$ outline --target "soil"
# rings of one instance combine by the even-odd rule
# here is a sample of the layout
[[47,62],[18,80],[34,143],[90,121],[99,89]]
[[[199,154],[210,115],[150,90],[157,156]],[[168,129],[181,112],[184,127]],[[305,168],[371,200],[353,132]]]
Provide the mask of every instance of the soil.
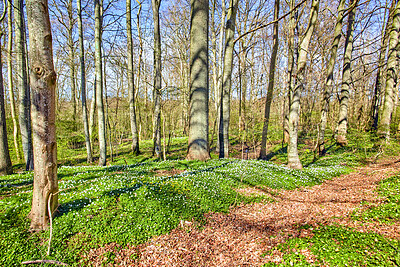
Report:
[[[139,246],[120,249],[118,245],[112,244],[89,252],[85,259],[90,261],[94,266],[102,266],[106,252],[112,252],[116,255],[115,260],[117,266],[259,266],[269,261],[280,262],[282,258],[279,252],[263,257],[261,255],[289,238],[311,235],[312,227],[319,225],[325,225],[338,224],[354,228],[359,231],[368,232],[375,232],[391,238],[400,239],[400,222],[388,225],[377,222],[362,222],[351,220],[350,215],[356,209],[362,210],[371,206],[378,205],[384,201],[376,191],[377,184],[400,169],[400,158],[392,158],[364,167],[358,168],[355,172],[332,179],[319,185],[291,190],[283,190],[275,191],[269,196],[276,201],[269,203],[257,203],[239,206],[231,209],[228,214],[214,213],[206,214],[206,224],[201,227],[197,226],[195,222],[182,221],[179,227],[168,234],[154,238],[148,242]],[[265,195],[269,193],[256,188],[249,188],[245,193]],[[301,253],[313,262],[313,255],[306,250]],[[307,230],[299,227],[306,224],[312,226]]]

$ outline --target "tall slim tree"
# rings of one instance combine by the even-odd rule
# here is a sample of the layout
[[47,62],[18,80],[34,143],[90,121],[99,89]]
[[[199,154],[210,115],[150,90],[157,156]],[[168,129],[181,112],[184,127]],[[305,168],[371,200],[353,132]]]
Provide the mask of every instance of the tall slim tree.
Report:
[[326,81],[324,85],[324,94],[322,103],[322,107],[320,125],[318,140],[318,151],[319,155],[323,155],[326,153],[325,146],[325,134],[327,123],[330,99],[332,94],[333,86],[333,75],[337,54],[340,39],[341,39],[343,19],[344,18],[345,6],[346,0],[340,0],[338,8],[338,12],[336,24],[335,26],[334,37],[330,51],[330,56],[329,60],[327,64],[327,76]]
[[347,26],[345,46],[343,66],[342,81],[341,91],[340,96],[339,117],[338,121],[336,141],[338,144],[343,146],[347,144],[347,139],[346,137],[348,125],[348,109],[350,92],[351,74],[351,62],[353,47],[354,17],[355,19],[355,8],[358,0],[353,0],[349,2],[350,9],[348,15],[348,21]]
[[275,0],[274,14],[274,18],[275,22],[274,21],[273,38],[273,49],[272,51],[269,72],[269,79],[268,88],[265,106],[264,117],[262,137],[261,148],[259,158],[262,159],[266,159],[267,155],[266,154],[266,149],[268,130],[270,115],[270,109],[273,97],[275,78],[276,61],[278,50],[279,43],[278,42],[278,36],[279,24],[278,20],[279,16],[279,7],[280,3],[279,0]]
[[224,66],[223,71],[221,96],[220,107],[219,132],[220,140],[219,144],[220,148],[219,150],[220,158],[229,157],[229,133],[230,111],[230,103],[232,83],[233,56],[234,52],[234,39],[236,20],[236,15],[238,7],[238,0],[230,0],[230,6],[228,12],[228,19],[226,23],[225,36],[226,36],[225,45],[225,53],[223,62]]
[[132,32],[131,9],[131,0],[126,0],[126,13],[127,35],[127,41],[128,73],[128,87],[129,107],[130,121],[132,136],[132,152],[136,155],[140,153],[139,148],[139,142],[137,126],[135,108],[135,92],[134,79],[133,56],[133,43]]
[[209,96],[208,61],[208,46],[209,12],[209,0],[191,0],[190,45],[190,91],[189,126],[189,134],[187,160],[205,160],[210,159],[208,138],[209,110],[208,106]]
[[[12,174],[13,170],[10,156],[9,151],[7,133],[6,121],[5,104],[5,99],[3,78],[2,65],[2,61],[1,48],[0,51],[0,175],[5,175]],[[0,19],[0,24],[4,19],[6,13],[4,9]],[[1,40],[5,34],[3,32],[0,28],[0,48],[1,46]]]
[[30,79],[32,90],[32,107],[34,150],[34,156],[35,164],[32,209],[30,214],[32,231],[41,231],[48,227],[49,219],[58,206],[57,151],[55,127],[55,98],[56,74],[54,70],[53,59],[51,26],[49,17],[47,0],[27,0],[27,11],[31,58],[31,74]]
[[381,138],[387,140],[390,136],[390,124],[394,106],[393,103],[394,88],[395,82],[398,77],[398,73],[396,73],[398,61],[397,54],[398,44],[399,40],[400,22],[400,1],[398,1],[395,8],[393,12],[393,20],[389,40],[389,50],[387,62],[386,78],[385,91],[385,97],[381,119],[379,123],[378,134]]
[[319,4],[319,0],[313,0],[312,2],[308,24],[299,46],[298,62],[297,67],[295,85],[293,91],[288,93],[292,94],[290,95],[289,123],[289,133],[288,156],[288,167],[295,169],[301,169],[302,165],[299,158],[298,153],[297,143],[298,139],[298,128],[300,108],[300,97],[301,93],[304,89],[304,83],[305,71],[307,60],[308,49],[314,30],[317,21],[318,15]]
[[73,0],[68,0],[67,6],[68,20],[68,25],[66,25],[67,32],[68,52],[68,57],[70,81],[71,91],[71,102],[73,106],[73,112],[72,119],[74,123],[73,127],[76,131],[77,123],[77,104],[76,98],[77,100],[76,77],[75,54],[75,43],[73,37],[73,33],[74,27],[76,20],[74,17],[73,8]]
[[13,19],[12,15],[13,11],[13,5],[12,0],[7,0],[8,25],[8,29],[7,60],[7,64],[8,72],[7,71],[8,82],[7,80],[10,97],[10,104],[11,108],[10,108],[13,125],[13,138],[15,153],[19,162],[21,158],[19,144],[19,128],[16,111],[14,91],[13,72],[12,73],[13,67],[13,63],[12,65],[13,60],[12,56],[13,46]]
[[81,84],[81,96],[82,118],[84,126],[85,141],[87,153],[87,162],[90,163],[92,162],[92,153],[90,135],[89,131],[88,116],[86,97],[86,80],[85,57],[85,53],[83,35],[82,11],[81,0],[77,0],[78,22],[79,39],[80,55],[80,62]]
[[32,170],[34,165],[33,160],[32,134],[31,119],[31,100],[30,91],[28,85],[26,53],[25,45],[26,43],[26,32],[24,14],[24,4],[23,0],[15,0],[15,37],[17,61],[17,85],[19,92],[19,118],[23,150],[26,166],[26,170]]
[[152,0],[153,15],[154,29],[154,89],[153,93],[154,99],[154,108],[153,131],[153,154],[155,153],[157,157],[161,157],[161,77],[161,48],[160,25],[159,10],[160,8],[161,0]]
[[102,55],[102,1],[98,0],[94,0],[95,16],[95,66],[96,84],[95,82],[96,90],[96,100],[98,120],[98,134],[100,155],[99,156],[99,166],[106,166],[106,155],[107,151],[106,140],[106,125],[104,105],[103,96],[103,78]]

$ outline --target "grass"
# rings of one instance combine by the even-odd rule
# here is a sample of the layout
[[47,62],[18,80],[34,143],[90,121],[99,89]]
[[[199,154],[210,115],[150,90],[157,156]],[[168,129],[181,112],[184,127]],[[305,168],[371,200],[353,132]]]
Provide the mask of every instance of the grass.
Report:
[[[117,243],[122,246],[140,244],[154,236],[166,233],[178,226],[181,220],[195,220],[201,223],[205,212],[228,212],[230,207],[243,203],[259,201],[271,201],[267,196],[248,196],[239,194],[237,189],[247,187],[282,189],[293,189],[298,187],[315,185],[340,174],[350,172],[351,168],[360,164],[360,157],[351,150],[332,146],[325,158],[313,159],[313,154],[306,151],[303,155],[306,167],[302,170],[292,170],[272,162],[252,160],[246,161],[235,159],[213,159],[206,162],[183,160],[187,138],[175,138],[172,143],[168,161],[157,161],[150,156],[151,141],[141,142],[142,155],[135,157],[129,155],[129,144],[124,144],[119,147],[119,153],[111,167],[84,166],[83,156],[72,158],[63,164],[76,164],[81,166],[63,166],[58,169],[59,187],[59,208],[53,223],[53,236],[50,256],[46,255],[49,231],[33,234],[27,231],[29,227],[28,214],[31,206],[33,175],[31,172],[0,177],[0,266],[18,266],[22,261],[37,259],[49,259],[61,261],[72,265],[85,264],[81,258],[91,249],[100,247],[110,243]],[[275,147],[275,154],[271,159],[278,162],[284,159],[285,152]]]

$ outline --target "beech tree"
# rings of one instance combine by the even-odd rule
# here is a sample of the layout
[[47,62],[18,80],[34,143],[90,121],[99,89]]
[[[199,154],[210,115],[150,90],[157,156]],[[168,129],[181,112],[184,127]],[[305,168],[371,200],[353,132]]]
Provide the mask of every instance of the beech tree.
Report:
[[189,120],[189,134],[187,160],[205,160],[210,159],[208,138],[209,110],[208,106],[209,96],[208,63],[208,36],[209,14],[209,4],[208,0],[191,0],[190,45],[190,97]]
[[56,76],[53,63],[52,37],[47,0],[27,0],[27,11],[29,34],[30,60],[30,65],[31,69],[30,78],[32,93],[32,108],[33,130],[35,168],[34,173],[32,208],[30,214],[31,222],[30,231],[40,231],[48,228],[49,219],[58,206],[57,151],[55,127],[55,98]]

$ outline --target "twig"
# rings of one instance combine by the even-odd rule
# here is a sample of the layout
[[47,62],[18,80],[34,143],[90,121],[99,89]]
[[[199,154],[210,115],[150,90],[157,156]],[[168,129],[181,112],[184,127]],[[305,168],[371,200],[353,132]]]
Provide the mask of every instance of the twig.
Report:
[[32,264],[40,264],[44,263],[53,264],[64,266],[70,266],[67,264],[59,261],[51,260],[34,260],[30,261],[27,261],[20,263],[25,265]]

